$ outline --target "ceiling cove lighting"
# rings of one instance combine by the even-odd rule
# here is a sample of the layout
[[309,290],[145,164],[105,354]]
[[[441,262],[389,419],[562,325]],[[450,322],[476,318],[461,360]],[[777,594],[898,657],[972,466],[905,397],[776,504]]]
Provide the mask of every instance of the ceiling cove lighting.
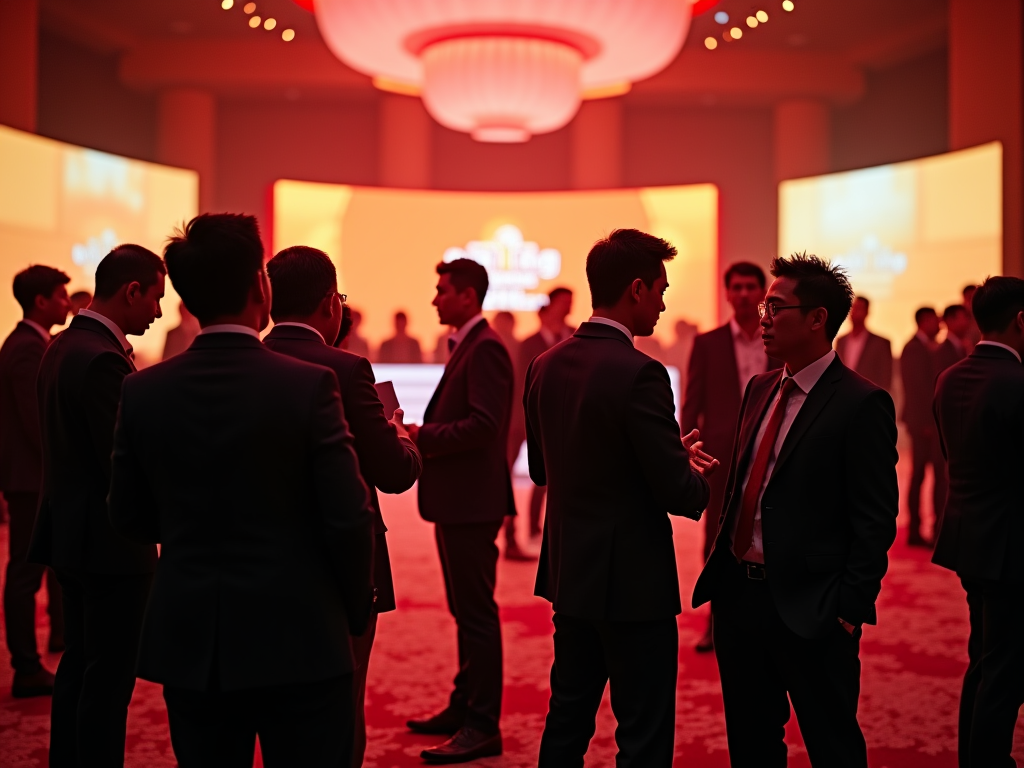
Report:
[[572,119],[585,95],[614,86],[613,91],[658,73],[676,57],[688,33],[692,4],[675,0],[516,0],[406,0],[399,4],[368,0],[316,0],[315,13],[320,31],[332,52],[346,64],[380,82],[401,84],[421,94],[425,106],[437,122],[486,142],[522,142],[534,135],[558,130]]

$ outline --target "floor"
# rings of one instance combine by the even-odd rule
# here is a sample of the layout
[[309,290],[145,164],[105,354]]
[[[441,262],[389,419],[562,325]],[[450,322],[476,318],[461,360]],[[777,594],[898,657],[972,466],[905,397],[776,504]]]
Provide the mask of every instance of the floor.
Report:
[[[904,546],[902,528],[879,599],[879,626],[866,628],[862,645],[863,680],[860,715],[873,768],[955,767],[955,721],[960,682],[966,663],[966,608],[957,577],[928,563],[928,553]],[[399,609],[382,617],[370,670],[367,704],[369,742],[365,765],[369,768],[400,768],[419,765],[418,751],[442,739],[412,735],[402,725],[407,718],[434,712],[444,705],[455,666],[455,628],[444,606],[442,584],[430,526],[418,519],[414,494],[382,497],[399,597]],[[505,651],[504,756],[480,761],[474,765],[513,768],[535,765],[548,694],[548,675],[552,654],[549,604],[532,595],[536,564],[501,562],[497,595],[502,612]],[[714,655],[698,655],[692,650],[704,627],[706,612],[686,609],[680,617],[680,663],[677,705],[676,766],[712,768],[728,766],[722,704]],[[47,765],[49,699],[15,700],[10,697],[10,669],[0,669],[0,768],[25,768]],[[158,686],[140,681],[130,708],[126,766],[158,768],[176,765],[168,738],[164,706]],[[698,574],[700,526],[687,520],[673,521],[684,602]],[[586,763],[588,767],[614,765],[614,722],[606,698]],[[793,718],[787,737],[793,767],[809,765]],[[45,612],[39,606],[40,640],[45,640]],[[0,527],[0,549],[6,557],[6,526]],[[52,670],[59,659],[50,655],[45,661]],[[518,488],[522,509],[527,488]],[[1024,758],[1024,749],[1017,747],[1018,759]]]

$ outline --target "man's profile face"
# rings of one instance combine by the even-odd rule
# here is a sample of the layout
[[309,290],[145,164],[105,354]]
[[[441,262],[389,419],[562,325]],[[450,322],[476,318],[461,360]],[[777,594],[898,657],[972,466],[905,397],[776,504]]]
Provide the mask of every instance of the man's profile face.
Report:
[[961,312],[953,312],[945,321],[947,331],[958,338],[962,338],[966,336],[970,325],[970,319],[967,311]]
[[661,314],[666,308],[663,298],[665,292],[669,284],[663,261],[660,266],[660,273],[649,290],[641,279],[639,303],[636,309],[634,332],[636,336],[651,336]]
[[855,326],[863,325],[868,315],[868,305],[862,299],[858,299],[853,302],[850,314],[851,323]]
[[572,311],[572,294],[564,293],[559,293],[548,305],[547,310],[550,320],[561,324],[565,323],[566,319]]
[[927,313],[922,318],[919,324],[919,328],[928,338],[933,339],[937,336],[941,327],[939,317],[934,313]]
[[726,291],[726,299],[733,309],[735,315],[739,317],[749,317],[756,314],[758,304],[764,300],[765,290],[760,284],[756,277],[734,274],[730,279]]
[[[129,321],[131,326],[125,333],[142,336],[155,319],[162,317],[160,302],[165,292],[165,276],[159,273],[155,282],[144,291],[139,290],[138,283],[134,284],[135,288],[134,300],[131,305],[131,309],[129,313]],[[133,289],[129,287],[129,293]]]
[[475,307],[475,292],[469,288],[460,292],[452,282],[449,274],[441,274],[436,287],[436,294],[432,304],[437,309],[439,321],[442,325],[459,326],[473,316]]
[[66,321],[71,308],[71,302],[65,285],[61,285],[56,288],[49,298],[37,297],[36,306],[43,314],[43,320],[41,324],[48,329],[55,325],[63,325]]

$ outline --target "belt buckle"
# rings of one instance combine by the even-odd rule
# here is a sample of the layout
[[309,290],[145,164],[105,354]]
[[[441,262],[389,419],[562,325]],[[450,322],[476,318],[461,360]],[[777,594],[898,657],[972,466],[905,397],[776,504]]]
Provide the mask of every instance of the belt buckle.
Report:
[[745,562],[746,573],[748,580],[764,581],[766,578],[765,568],[763,564],[755,563]]

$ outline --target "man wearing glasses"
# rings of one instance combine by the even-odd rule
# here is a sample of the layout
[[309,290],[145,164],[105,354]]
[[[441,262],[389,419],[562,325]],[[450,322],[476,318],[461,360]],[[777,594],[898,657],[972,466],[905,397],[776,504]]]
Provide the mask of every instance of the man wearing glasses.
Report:
[[722,682],[730,757],[732,768],[786,766],[784,731],[793,704],[812,766],[867,767],[866,744],[857,720],[860,675],[859,644],[862,623],[875,623],[875,603],[887,565],[887,551],[895,539],[898,501],[895,410],[888,393],[842,365],[831,344],[849,311],[854,293],[843,271],[816,257],[799,254],[774,260],[770,270],[776,278],[759,308],[765,352],[785,363],[785,369],[755,376],[746,388],[718,534],[711,555],[694,589],[693,606],[711,602],[717,659]]

